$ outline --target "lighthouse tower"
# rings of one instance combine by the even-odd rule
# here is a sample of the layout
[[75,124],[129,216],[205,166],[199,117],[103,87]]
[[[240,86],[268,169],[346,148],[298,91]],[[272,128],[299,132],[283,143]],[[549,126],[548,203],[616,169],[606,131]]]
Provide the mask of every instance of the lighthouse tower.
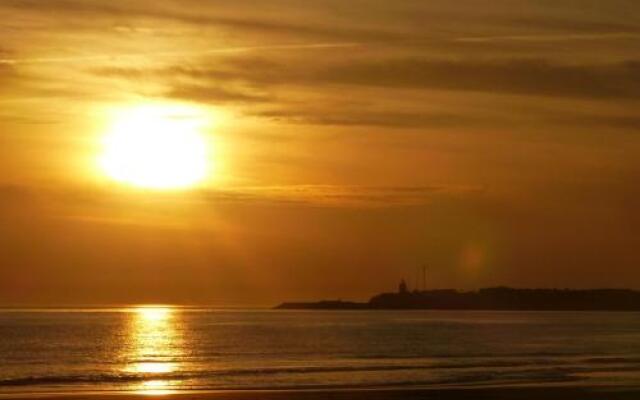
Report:
[[409,293],[408,292],[408,290],[407,285],[404,279],[402,279],[399,285],[398,292],[398,293],[403,294]]

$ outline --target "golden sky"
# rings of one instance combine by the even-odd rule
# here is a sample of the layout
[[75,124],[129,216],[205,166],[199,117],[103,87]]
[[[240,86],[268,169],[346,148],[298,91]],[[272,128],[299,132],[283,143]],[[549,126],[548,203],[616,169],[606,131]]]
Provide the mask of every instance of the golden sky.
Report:
[[[640,3],[634,0],[459,0],[353,1],[55,0],[1,0],[0,11],[0,304],[163,303],[262,304],[320,298],[362,298],[394,287],[402,276],[412,281],[417,265],[429,263],[429,287],[474,288],[495,285],[550,287],[640,287],[640,219],[637,207],[640,202]],[[104,165],[124,155],[145,160],[155,155],[151,176],[121,176]],[[170,137],[191,134],[196,151]],[[124,146],[111,155],[109,146],[123,136]],[[130,135],[144,134],[133,147]],[[167,153],[154,153],[162,142]]]

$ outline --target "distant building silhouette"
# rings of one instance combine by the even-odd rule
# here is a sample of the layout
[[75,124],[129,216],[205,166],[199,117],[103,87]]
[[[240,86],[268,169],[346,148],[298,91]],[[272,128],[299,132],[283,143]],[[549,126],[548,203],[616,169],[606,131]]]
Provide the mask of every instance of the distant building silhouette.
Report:
[[409,293],[408,292],[408,288],[406,283],[404,279],[402,279],[399,285],[398,292],[398,293],[403,294]]

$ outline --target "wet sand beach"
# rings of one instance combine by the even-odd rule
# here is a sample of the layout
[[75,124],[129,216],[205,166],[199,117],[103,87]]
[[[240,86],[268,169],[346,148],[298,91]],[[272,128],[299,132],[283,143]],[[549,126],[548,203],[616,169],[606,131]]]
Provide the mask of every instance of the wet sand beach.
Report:
[[32,399],[47,400],[220,400],[402,400],[425,399],[450,400],[605,400],[634,400],[640,398],[640,388],[600,387],[510,387],[435,389],[376,389],[354,390],[290,390],[268,391],[198,391],[175,393],[158,393],[146,392],[127,393],[123,392],[111,393],[75,393],[67,394],[61,393],[51,394],[35,393],[1,394],[0,399],[7,400]]

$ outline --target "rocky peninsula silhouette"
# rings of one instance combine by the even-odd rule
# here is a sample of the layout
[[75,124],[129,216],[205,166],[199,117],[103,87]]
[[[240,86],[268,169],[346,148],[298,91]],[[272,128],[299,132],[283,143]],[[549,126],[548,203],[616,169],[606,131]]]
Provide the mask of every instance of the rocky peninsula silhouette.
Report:
[[327,300],[315,302],[286,302],[274,307],[278,309],[333,310],[397,310],[422,309],[445,310],[496,310],[559,311],[640,311],[640,291],[625,289],[523,289],[504,287],[485,288],[474,291],[460,291],[452,289],[434,290],[408,291],[403,281],[397,292],[383,293],[374,296],[367,302],[356,302],[337,300]]

